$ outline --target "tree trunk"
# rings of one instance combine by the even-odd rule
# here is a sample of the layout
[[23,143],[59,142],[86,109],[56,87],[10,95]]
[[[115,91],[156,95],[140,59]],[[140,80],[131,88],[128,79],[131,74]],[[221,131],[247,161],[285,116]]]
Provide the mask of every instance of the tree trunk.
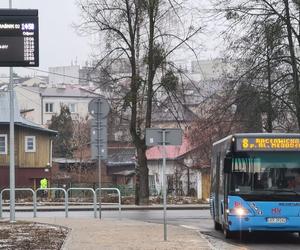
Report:
[[135,200],[135,204],[138,205],[147,205],[149,202],[149,189],[148,172],[146,153],[146,145],[143,145],[139,143],[136,147],[137,151],[137,160],[136,175],[136,179]]
[[148,171],[146,153],[146,146],[142,147],[140,147],[137,152],[138,152],[139,175],[139,181],[138,200],[138,204],[141,205],[147,205],[149,202],[149,188]]
[[148,53],[148,70],[147,91],[147,102],[146,119],[145,123],[146,128],[150,128],[151,126],[152,107],[153,89],[153,82],[155,73],[154,62],[154,38],[155,20],[154,13],[156,5],[156,1],[155,0],[148,2],[150,3],[148,12],[149,16],[149,32]]
[[297,69],[297,61],[296,59],[294,45],[292,31],[292,27],[290,17],[289,5],[289,1],[288,0],[284,0],[285,8],[286,20],[286,24],[288,39],[291,62],[293,76],[294,94],[294,103],[296,108],[296,112],[298,127],[298,131],[300,128],[300,102],[299,83],[299,77]]
[[267,122],[266,131],[270,133],[273,131],[273,127],[272,122],[273,118],[272,105],[272,89],[271,72],[271,68],[270,61],[269,50],[267,47],[267,77],[268,82],[267,99]]
[[[154,60],[154,40],[155,18],[155,10],[158,5],[158,1],[152,0],[154,1],[149,1],[149,7],[148,11],[149,19],[149,24],[148,61],[148,69],[147,90],[146,113],[145,124],[145,128],[151,127],[152,104],[153,92],[153,82],[155,73]],[[141,140],[139,136],[135,136],[134,143],[137,149],[138,165],[136,176],[137,176],[136,183],[136,204],[143,205],[149,203],[149,187],[148,172],[146,153],[146,147],[145,140]],[[134,121],[137,121],[136,117]],[[136,127],[136,122],[134,126]],[[136,107],[135,110],[136,113]]]

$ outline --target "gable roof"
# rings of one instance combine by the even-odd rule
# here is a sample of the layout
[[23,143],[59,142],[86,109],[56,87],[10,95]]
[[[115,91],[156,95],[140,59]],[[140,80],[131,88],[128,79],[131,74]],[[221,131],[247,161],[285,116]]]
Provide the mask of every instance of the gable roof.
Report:
[[108,148],[108,157],[106,165],[110,167],[116,166],[127,165],[135,165],[135,148],[133,147],[124,148],[120,147],[121,148]]
[[[23,118],[20,114],[19,106],[17,100],[15,93],[14,96],[14,121],[16,125],[33,129],[52,134],[57,134],[57,131],[51,130],[43,127],[30,121]],[[10,120],[10,106],[9,93],[7,92],[0,92],[0,124],[9,124]]]
[[170,122],[183,122],[181,121],[189,122],[193,121],[197,118],[198,118],[196,114],[191,110],[189,108],[187,105],[183,105],[178,103],[174,103],[174,104],[167,105],[165,104],[161,106],[159,106],[156,104],[153,105],[152,117],[152,121],[155,122],[167,121]]
[[69,85],[65,85],[65,86],[60,88],[54,87],[44,87],[46,88],[38,87],[34,87],[20,86],[20,87],[33,92],[38,93],[43,97],[74,97],[87,98],[91,98],[98,97],[99,95],[84,89],[77,86]]

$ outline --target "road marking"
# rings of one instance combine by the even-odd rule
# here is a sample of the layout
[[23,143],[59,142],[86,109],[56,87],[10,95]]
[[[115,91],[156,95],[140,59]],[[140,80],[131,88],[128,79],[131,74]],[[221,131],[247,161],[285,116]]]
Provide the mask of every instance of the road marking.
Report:
[[180,225],[180,226],[188,229],[199,230],[200,230],[200,228],[192,226],[186,225]]

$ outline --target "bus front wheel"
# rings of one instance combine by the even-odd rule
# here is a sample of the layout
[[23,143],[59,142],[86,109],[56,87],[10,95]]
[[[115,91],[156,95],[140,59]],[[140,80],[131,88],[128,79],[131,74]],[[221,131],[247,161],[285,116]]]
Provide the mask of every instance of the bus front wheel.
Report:
[[223,233],[226,239],[228,239],[232,238],[233,234],[232,232],[227,229],[225,225],[223,225]]

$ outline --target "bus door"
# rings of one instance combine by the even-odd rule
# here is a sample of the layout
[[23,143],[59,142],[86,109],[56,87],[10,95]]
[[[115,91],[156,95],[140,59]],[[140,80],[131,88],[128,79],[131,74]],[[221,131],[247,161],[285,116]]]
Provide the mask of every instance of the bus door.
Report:
[[226,212],[228,208],[228,194],[230,189],[231,179],[232,168],[232,164],[234,164],[231,157],[225,156],[224,158],[223,167],[223,181],[224,179],[223,186],[223,193],[224,197],[223,204],[223,220],[225,223],[226,225],[228,222],[228,217]]
[[219,152],[217,153],[216,170],[216,177],[215,196],[215,211],[216,221],[219,221],[217,222],[222,223],[221,208],[221,204],[223,197],[221,194],[223,187],[222,182],[223,184],[222,177],[223,168],[221,165],[221,153]]
[[230,184],[230,173],[227,173],[225,170],[224,172],[224,178],[223,176],[224,182],[224,186],[223,184],[224,190],[223,188],[224,193],[223,214],[223,219],[226,225],[228,222],[228,217],[226,211],[228,208],[228,196]]

